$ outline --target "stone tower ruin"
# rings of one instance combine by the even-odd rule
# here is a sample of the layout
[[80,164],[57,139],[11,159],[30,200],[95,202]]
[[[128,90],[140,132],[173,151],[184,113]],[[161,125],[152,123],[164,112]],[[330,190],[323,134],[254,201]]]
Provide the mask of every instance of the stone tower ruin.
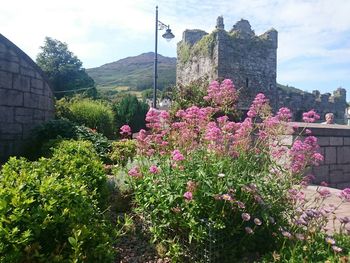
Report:
[[216,29],[210,34],[201,30],[188,30],[184,31],[182,40],[178,43],[177,52],[177,84],[187,84],[195,80],[202,78],[207,78],[211,80],[228,78],[232,80],[236,87],[240,92],[239,102],[238,105],[240,109],[246,110],[258,92],[263,92],[270,100],[270,104],[275,108],[277,105],[276,67],[277,57],[277,40],[278,34],[276,30],[272,29],[259,36],[255,34],[247,20],[242,19],[235,24],[229,32],[224,29],[224,24],[223,17],[219,16],[217,20]]

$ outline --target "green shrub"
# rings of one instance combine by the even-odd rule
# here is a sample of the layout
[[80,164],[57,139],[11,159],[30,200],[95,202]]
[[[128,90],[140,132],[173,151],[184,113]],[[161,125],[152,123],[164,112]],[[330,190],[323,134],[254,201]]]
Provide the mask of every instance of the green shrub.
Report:
[[137,132],[141,129],[145,129],[146,125],[145,118],[147,111],[148,113],[149,106],[145,103],[138,100],[136,96],[130,95],[129,94],[124,97],[116,104],[114,105],[113,109],[115,113],[116,119],[116,127],[118,131],[122,126],[126,124],[131,127],[133,133]]
[[109,159],[108,154],[111,148],[111,144],[109,140],[103,135],[84,126],[76,126],[76,138],[82,140],[86,140],[92,142],[94,148],[101,160],[105,162],[109,162]]
[[108,105],[100,101],[95,101],[88,99],[84,99],[80,100],[72,101],[69,106],[69,110],[71,111],[71,118],[70,120],[80,125],[83,125],[96,130],[101,133],[108,137],[112,137],[114,132],[114,114],[112,108]]
[[54,120],[51,120],[39,125],[32,130],[29,142],[25,146],[25,156],[32,160],[36,159],[41,156],[48,156],[50,152],[47,144],[50,140],[54,140],[62,138],[66,138],[70,139],[76,137],[76,133],[75,124],[70,121],[66,119],[58,119]]
[[2,168],[0,176],[0,262],[113,262],[112,236],[113,232],[109,221],[101,211],[100,205],[102,198],[100,191],[104,188],[105,176],[102,171],[102,166],[92,148],[91,143],[81,142],[63,142],[55,152],[52,159],[43,158],[36,162],[29,162],[23,159],[12,158]]
[[52,148],[56,147],[58,143],[65,139],[69,139],[86,140],[92,142],[93,146],[95,150],[98,154],[102,161],[109,162],[108,153],[111,147],[109,140],[105,136],[100,133],[89,128],[84,126],[77,126],[72,122],[66,119],[58,119],[56,120],[51,120],[47,122],[40,125],[33,129],[30,139],[27,143],[25,147],[25,152],[24,156],[32,160],[38,159],[40,157],[50,157],[52,154]]
[[110,155],[109,155],[112,162],[120,165],[125,166],[129,160],[131,160],[135,157],[136,153],[136,145],[135,141],[131,140],[122,140],[120,141],[116,141],[112,143]]
[[81,181],[85,185],[86,185],[91,192],[96,192],[94,194],[100,202],[101,206],[106,207],[107,205],[107,180],[102,163],[97,154],[91,142],[87,141],[75,141],[63,141],[59,143],[57,147],[53,149],[53,155],[50,160],[49,158],[50,170],[61,177],[71,177]]

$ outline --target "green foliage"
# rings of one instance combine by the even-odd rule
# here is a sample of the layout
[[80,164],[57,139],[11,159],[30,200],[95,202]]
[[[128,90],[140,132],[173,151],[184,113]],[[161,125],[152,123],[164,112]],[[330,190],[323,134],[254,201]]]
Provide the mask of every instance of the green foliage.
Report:
[[[226,241],[223,245],[227,246],[224,251],[230,256],[231,262],[238,262],[240,258],[254,252],[262,254],[274,248],[277,241],[273,236],[280,226],[287,223],[283,214],[291,208],[284,200],[286,191],[291,185],[281,183],[279,178],[271,178],[267,167],[270,162],[266,156],[249,153],[241,154],[238,158],[220,157],[209,154],[206,150],[192,152],[191,157],[181,162],[181,167],[176,167],[164,158],[155,159],[148,162],[141,160],[140,172],[144,177],[133,180],[135,192],[134,200],[137,205],[137,211],[145,217],[151,225],[150,229],[153,235],[154,241],[163,243],[167,248],[173,260],[181,262],[186,255],[199,256],[195,251],[202,251],[211,237],[218,236]],[[148,170],[152,164],[157,164],[160,171],[157,175]],[[183,194],[191,189],[193,200],[186,200]],[[247,221],[242,220],[242,213],[249,213],[251,219]],[[246,233],[245,227],[250,227],[255,235]],[[254,223],[255,217],[262,222],[260,226]],[[271,223],[271,216],[278,224]]]
[[[82,63],[72,52],[68,50],[68,45],[58,40],[53,39],[46,36],[44,46],[41,47],[41,53],[38,54],[36,61],[37,63],[47,75],[53,87],[56,98],[60,98],[67,95],[71,95],[75,93],[75,91],[86,91],[88,95],[96,95],[96,90],[94,87],[94,80],[90,77],[88,75],[82,67]],[[90,91],[87,89],[93,89]]]
[[133,132],[138,132],[140,129],[145,128],[145,117],[147,113],[148,109],[148,105],[144,102],[140,102],[135,96],[127,95],[121,99],[117,104],[115,104],[113,109],[115,113],[116,117],[116,126],[118,131],[121,127],[126,124],[130,126]]
[[181,41],[178,46],[178,59],[180,63],[187,63],[189,61],[191,53],[191,48],[189,44],[183,41]]
[[[261,262],[265,263],[272,262],[290,263],[295,262],[340,262],[338,263],[347,262],[350,258],[350,235],[336,233],[334,236],[330,237],[324,233],[320,232],[316,232],[304,240],[283,240],[283,244],[279,250],[269,253],[262,258]],[[334,240],[336,246],[343,251],[338,252],[334,251],[331,244],[326,242],[326,238],[331,238],[331,240]]]
[[191,46],[187,43],[183,41],[182,40],[178,46],[178,59],[180,63],[185,64],[189,61],[191,57],[195,56],[212,58],[214,54],[214,48],[216,44],[216,38],[217,34],[215,30],[213,33],[204,36],[197,42],[192,46]]
[[109,221],[101,211],[105,197],[103,195],[106,179],[102,166],[90,143],[84,142],[63,142],[54,154],[51,160],[43,158],[36,162],[29,162],[23,159],[11,158],[2,168],[0,175],[0,233],[0,262],[113,262],[113,250],[112,243],[113,233]]
[[76,137],[76,131],[75,124],[68,120],[64,119],[58,119],[56,120],[51,120],[47,122],[41,124],[34,128],[31,133],[30,139],[27,143],[25,147],[25,156],[30,159],[34,160],[41,156],[48,156],[50,152],[48,144],[54,144],[53,140],[59,140],[63,138],[68,138],[68,139]]
[[61,141],[65,139],[69,139],[86,140],[92,142],[94,149],[98,154],[101,160],[107,162],[109,161],[108,154],[111,146],[109,140],[103,135],[87,127],[83,126],[77,126],[69,120],[65,119],[58,119],[54,120],[51,120],[38,126],[34,128],[31,134],[31,139],[27,142],[26,147],[25,156],[31,160],[37,159],[43,156],[48,157],[52,155],[52,149],[50,148],[55,148]]
[[84,99],[80,100],[74,100],[68,105],[71,115],[67,118],[80,125],[83,125],[92,129],[94,129],[108,137],[112,137],[114,133],[114,114],[111,106],[101,101],[95,101],[88,99]]
[[208,57],[212,58],[214,54],[214,48],[216,44],[216,42],[217,32],[215,31],[210,34],[203,36],[202,39],[193,45],[191,52],[192,55]]
[[85,140],[90,141],[93,145],[94,149],[97,153],[101,160],[105,162],[109,162],[109,159],[108,154],[111,148],[111,144],[109,140],[102,134],[92,130],[91,129],[84,126],[76,126],[76,138],[80,140]]
[[199,107],[203,107],[210,106],[208,102],[203,99],[207,94],[207,89],[209,82],[207,79],[203,78],[196,81],[194,81],[187,85],[178,85],[173,87],[171,93],[172,103],[170,111],[173,114],[179,110],[188,108],[195,105]]
[[130,160],[132,161],[136,154],[136,144],[134,140],[119,140],[121,141],[116,141],[112,143],[110,155],[109,155],[112,162],[120,165],[125,166],[128,162]]

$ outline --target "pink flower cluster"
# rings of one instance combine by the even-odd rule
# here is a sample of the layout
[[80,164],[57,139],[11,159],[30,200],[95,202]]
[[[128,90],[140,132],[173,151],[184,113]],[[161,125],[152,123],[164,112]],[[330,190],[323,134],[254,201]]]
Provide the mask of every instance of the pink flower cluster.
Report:
[[258,93],[253,101],[252,105],[251,105],[247,114],[247,115],[249,118],[253,118],[257,116],[260,113],[264,106],[268,104],[268,100],[263,93]]
[[289,152],[289,153],[291,157],[291,166],[292,172],[297,173],[301,172],[303,169],[309,165],[317,165],[321,162],[323,161],[323,157],[318,151],[319,147],[317,143],[317,138],[313,136],[309,136],[304,139],[304,141],[300,140],[296,140],[293,144]]
[[124,125],[119,129],[121,130],[120,134],[123,135],[131,135],[131,129],[129,125]]
[[212,101],[216,106],[223,107],[230,107],[234,104],[237,99],[237,95],[235,87],[230,79],[225,79],[221,84],[217,81],[213,81],[210,85],[208,89],[208,95],[203,98],[208,101]]
[[344,189],[339,193],[339,197],[343,200],[349,202],[350,202],[350,188],[346,188]]
[[319,119],[320,119],[320,117],[314,110],[310,110],[310,111],[303,113],[303,121],[308,123],[312,123]]

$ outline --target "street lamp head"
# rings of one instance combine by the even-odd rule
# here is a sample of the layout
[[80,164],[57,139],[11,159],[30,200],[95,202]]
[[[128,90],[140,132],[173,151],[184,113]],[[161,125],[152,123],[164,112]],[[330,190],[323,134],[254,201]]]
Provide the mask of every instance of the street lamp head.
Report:
[[170,28],[168,28],[167,30],[166,28],[166,33],[165,33],[161,36],[166,39],[168,41],[169,41],[173,38],[175,37],[173,33],[172,33]]

